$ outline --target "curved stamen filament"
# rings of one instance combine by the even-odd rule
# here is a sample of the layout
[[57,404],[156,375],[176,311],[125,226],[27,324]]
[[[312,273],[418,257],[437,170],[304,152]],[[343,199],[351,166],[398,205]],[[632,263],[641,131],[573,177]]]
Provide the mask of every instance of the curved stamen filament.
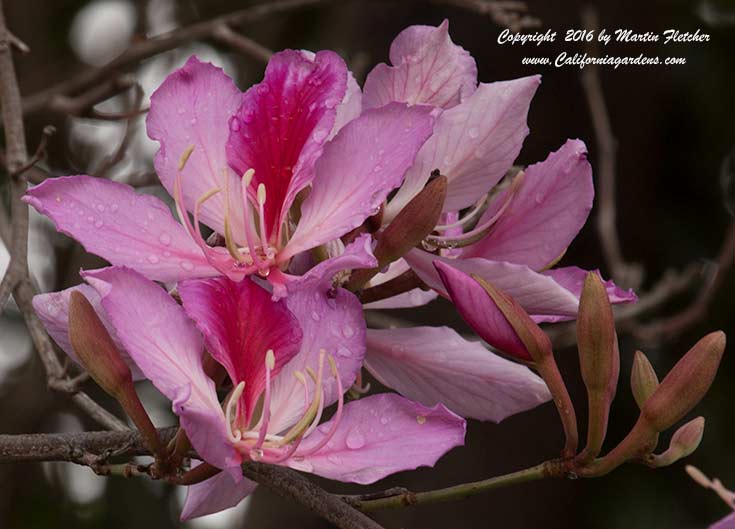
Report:
[[[312,432],[316,429],[322,416],[324,407],[324,393],[322,384],[323,376],[323,368],[326,351],[321,348],[319,355],[319,370],[315,380],[315,387],[318,387],[319,404],[317,413],[308,429],[303,433],[304,437],[308,436]],[[313,374],[311,378],[314,378]],[[310,375],[314,372],[312,371]]]
[[510,187],[502,205],[494,215],[489,219],[468,232],[457,236],[445,236],[429,235],[425,239],[432,244],[443,247],[454,248],[471,245],[485,237],[490,230],[508,208],[520,186],[523,177],[523,173],[519,173],[513,181]]
[[234,443],[239,442],[242,438],[242,433],[238,428],[232,429],[233,416],[233,407],[235,410],[234,417],[238,417],[239,405],[239,400],[245,388],[245,382],[241,381],[232,392],[225,405],[225,415],[227,430],[227,435],[229,440]]
[[332,419],[332,424],[329,431],[316,445],[301,453],[297,454],[297,457],[311,455],[327,445],[336,432],[342,416],[344,404],[343,386],[333,357],[330,354],[328,358],[332,374],[336,381],[338,396],[338,403],[336,412]]
[[[322,371],[321,365],[319,369],[320,373],[318,376],[310,367],[306,369],[312,379],[315,380],[314,397],[309,407],[301,418],[285,435],[281,444],[286,444],[300,436],[308,429],[319,411],[320,404],[322,397],[322,391],[321,384],[317,383]],[[323,365],[323,355],[319,354],[322,361],[319,363]],[[307,402],[308,400],[308,392],[307,394]],[[304,379],[304,384],[307,384]]]
[[261,425],[258,438],[254,448],[259,449],[263,446],[267,433],[270,419],[271,389],[271,373],[275,366],[275,359],[273,350],[269,349],[266,353],[265,360],[266,373],[262,416]]
[[453,223],[444,225],[437,225],[435,228],[436,231],[445,231],[454,228],[466,225],[469,221],[473,219],[482,209],[488,199],[488,194],[485,194],[475,205],[472,210],[463,217]]
[[262,261],[256,249],[256,245],[254,241],[257,240],[257,235],[251,231],[250,199],[248,190],[254,176],[254,169],[248,169],[243,175],[241,181],[241,191],[243,206],[243,219],[245,235],[249,253],[254,263],[258,268],[262,267]]

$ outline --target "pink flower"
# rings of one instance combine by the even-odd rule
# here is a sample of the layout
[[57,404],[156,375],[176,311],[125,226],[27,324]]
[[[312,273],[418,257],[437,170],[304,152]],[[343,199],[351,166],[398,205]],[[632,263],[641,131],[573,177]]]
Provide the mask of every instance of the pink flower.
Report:
[[[185,66],[170,75],[153,95],[147,122],[149,136],[161,144],[154,163],[162,184],[174,197],[183,226],[175,221],[165,204],[153,197],[138,195],[130,186],[82,175],[50,179],[30,190],[24,199],[55,222],[58,230],[78,240],[86,249],[119,266],[128,266],[152,280],[169,281],[224,275],[236,282],[255,272],[269,279],[280,295],[285,291],[286,271],[292,256],[340,237],[374,214],[391,191],[398,186],[433,127],[432,107],[394,103],[361,113],[361,92],[342,60],[333,52],[312,53],[288,50],[275,54],[269,63],[263,81],[242,94],[222,70],[192,57]],[[198,231],[200,221],[224,238],[225,245],[209,246]],[[299,195],[300,219],[289,217],[289,211]]]
[[[446,20],[439,27],[411,26],[397,36],[390,49],[391,66],[379,64],[366,79],[363,101],[365,108],[378,108],[396,101],[435,106],[439,112],[432,137],[420,149],[400,188],[387,204],[382,221],[388,224],[425,185],[434,169],[449,179],[442,222],[427,240],[427,245],[439,250],[439,255],[416,248],[371,281],[373,286],[412,269],[434,292],[417,289],[388,299],[368,304],[365,308],[399,308],[426,304],[438,293],[453,300],[462,315],[490,344],[503,349],[514,345],[502,325],[492,325],[495,314],[486,310],[487,295],[467,274],[476,273],[510,293],[538,321],[559,321],[576,317],[585,270],[573,267],[548,270],[562,255],[585,222],[593,203],[592,173],[583,142],[571,139],[543,162],[530,166],[487,203],[488,193],[498,184],[516,159],[528,130],[526,123],[530,102],[541,80],[538,76],[478,85],[476,64],[469,54],[451,41]],[[497,421],[546,401],[551,397],[543,381],[525,367],[496,356],[479,343],[466,341],[450,328],[419,327],[407,329],[368,330],[367,369],[385,385],[425,404],[442,402],[462,416]],[[635,300],[633,292],[624,292],[609,281],[608,290],[613,303]],[[437,272],[439,268],[454,280],[450,283]]]
[[[283,465],[345,482],[370,483],[396,472],[434,463],[444,452],[464,443],[465,421],[441,405],[427,407],[394,394],[373,395],[345,404],[342,393],[353,384],[364,359],[366,329],[359,300],[347,290],[332,287],[331,278],[339,269],[376,266],[366,237],[361,237],[345,249],[344,255],[319,264],[298,280],[288,283],[288,297],[273,302],[270,292],[248,277],[237,283],[225,277],[185,280],[177,285],[183,306],[178,305],[165,290],[129,268],[114,267],[82,273],[90,286],[75,287],[94,298],[98,310],[118,341],[143,374],[172,402],[173,408],[198,454],[208,463],[224,470],[220,474],[190,488],[182,518],[187,519],[234,506],[256,486],[241,476],[240,463],[251,460]],[[205,348],[226,370],[234,387],[221,405],[213,382],[202,369],[202,352]],[[48,329],[65,326],[58,316],[65,311],[63,297],[46,295],[36,298],[37,309],[50,301],[62,305],[57,311],[41,310],[40,315]],[[323,410],[336,402],[337,410],[329,421],[321,422]]]
[[[518,299],[527,311],[545,322],[575,318],[578,304],[578,283],[584,278],[585,270],[571,268],[542,272],[559,260],[585,222],[592,206],[593,194],[592,174],[584,142],[569,140],[543,162],[530,166],[504,189],[498,189],[488,204],[488,193],[500,183],[519,153],[528,130],[526,123],[530,102],[540,83],[539,75],[492,83],[477,83],[477,67],[469,53],[451,41],[446,20],[439,26],[410,26],[397,36],[390,49],[391,66],[379,64],[367,76],[363,99],[365,108],[377,108],[395,102],[431,105],[441,110],[431,137],[420,149],[401,186],[386,206],[383,221],[387,224],[422,189],[435,169],[448,178],[448,188],[442,222],[427,239],[427,244],[440,249],[440,257],[417,248],[405,256],[405,262],[395,262],[387,276],[375,278],[373,285],[411,268],[433,289],[443,295],[448,295],[432,263],[438,260],[490,280]],[[395,308],[428,302],[432,298],[416,291],[374,304],[368,308]],[[636,295],[611,287],[611,294],[616,302],[633,301]]]

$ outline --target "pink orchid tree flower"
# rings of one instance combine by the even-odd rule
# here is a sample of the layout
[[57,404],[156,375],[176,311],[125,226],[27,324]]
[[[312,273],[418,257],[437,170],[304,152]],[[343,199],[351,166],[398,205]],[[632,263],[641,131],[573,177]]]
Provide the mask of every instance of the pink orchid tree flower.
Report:
[[[417,152],[433,131],[432,106],[395,102],[361,113],[361,91],[341,58],[331,51],[309,52],[288,50],[275,54],[267,65],[264,81],[242,93],[222,70],[192,57],[185,66],[170,75],[152,96],[147,126],[149,136],[161,145],[154,162],[159,179],[174,199],[181,223],[176,222],[166,205],[155,197],[140,195],[127,185],[82,175],[50,179],[29,190],[24,200],[54,221],[58,230],[76,239],[90,252],[101,256],[114,265],[131,267],[149,279],[167,282],[223,275],[236,282],[254,273],[267,277],[278,295],[284,295],[289,263],[294,256],[343,236],[376,212],[392,190],[400,185]],[[207,244],[199,230],[202,222],[220,235],[220,244]]]
[[[390,49],[391,66],[380,64],[369,73],[364,87],[363,104],[366,109],[378,108],[397,102],[434,106],[440,112],[431,137],[420,149],[400,188],[388,201],[382,219],[384,224],[389,223],[414,196],[422,190],[434,171],[446,176],[448,185],[443,218],[425,242],[432,252],[415,249],[369,284],[376,285],[412,268],[424,282],[441,295],[448,295],[432,263],[439,260],[477,274],[493,282],[521,301],[527,311],[547,322],[575,318],[578,305],[578,289],[568,287],[582,281],[586,271],[571,267],[549,272],[543,272],[559,260],[587,219],[594,196],[591,170],[584,142],[570,139],[543,162],[531,166],[511,180],[505,188],[500,185],[519,153],[528,131],[526,122],[530,103],[540,83],[540,76],[533,76],[507,81],[478,84],[476,63],[468,52],[451,41],[447,20],[437,27],[411,25],[394,39]],[[432,295],[416,290],[395,298],[373,303],[367,308],[396,308],[421,304],[432,300]],[[634,301],[635,294],[611,287],[611,299],[617,302]]]
[[[552,322],[576,318],[585,271],[575,267],[546,270],[561,257],[587,219],[593,199],[592,173],[584,143],[571,139],[542,162],[530,166],[504,186],[500,185],[521,149],[528,128],[526,123],[530,102],[541,80],[538,76],[478,85],[476,64],[469,53],[451,41],[446,20],[438,27],[412,26],[399,33],[390,49],[391,66],[380,64],[366,78],[363,100],[364,108],[380,108],[396,101],[435,106],[439,112],[432,137],[423,145],[398,191],[388,200],[382,219],[384,225],[390,223],[407,203],[422,190],[435,170],[448,178],[447,194],[440,223],[425,241],[426,249],[415,248],[367,285],[374,286],[412,270],[433,290],[428,292],[417,289],[364,306],[368,309],[403,308],[427,303],[439,294],[450,299],[489,345],[507,352],[517,346],[507,328],[476,321],[494,317],[485,311],[487,294],[466,274],[475,273],[511,294],[538,321]],[[404,329],[369,329],[365,367],[381,383],[425,404],[442,402],[461,416],[496,422],[551,399],[544,382],[526,367],[491,353],[481,343],[468,341],[449,328],[416,327]],[[635,295],[606,283],[612,303],[635,301]],[[443,275],[460,276],[471,282],[464,288],[451,290]]]
[[[345,404],[342,393],[353,384],[364,359],[366,330],[360,302],[351,292],[333,286],[332,277],[343,269],[376,266],[368,237],[361,237],[347,247],[342,255],[317,265],[301,278],[288,284],[288,297],[274,302],[268,289],[249,277],[237,283],[224,276],[181,281],[178,285],[181,306],[163,289],[132,269],[117,266],[82,273],[88,284],[78,287],[89,298],[123,350],[147,378],[169,399],[195,450],[205,462],[224,471],[190,488],[181,518],[188,519],[232,507],[256,488],[254,483],[242,477],[240,466],[245,461],[259,461],[286,466],[332,479],[367,484],[399,471],[432,464],[449,449],[464,443],[465,421],[441,405],[428,407],[395,394],[378,394]],[[221,404],[213,381],[203,372],[202,355],[205,350],[225,368],[233,387]],[[36,306],[55,302],[59,308],[39,311],[46,328],[63,327],[61,316],[70,295],[38,296]],[[323,410],[336,403],[336,411],[330,420],[322,421]]]

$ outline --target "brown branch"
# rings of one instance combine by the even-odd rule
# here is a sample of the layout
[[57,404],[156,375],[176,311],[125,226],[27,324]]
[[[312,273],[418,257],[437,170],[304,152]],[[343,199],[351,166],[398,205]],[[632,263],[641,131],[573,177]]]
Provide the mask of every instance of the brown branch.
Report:
[[720,248],[718,257],[714,266],[714,271],[707,281],[705,281],[694,301],[681,311],[671,316],[659,319],[647,324],[638,325],[633,329],[636,336],[644,340],[659,339],[665,337],[668,341],[680,335],[689,328],[703,319],[708,313],[710,304],[724,283],[725,279],[735,263],[735,216],[730,222]]
[[245,55],[250,56],[262,62],[267,63],[273,54],[273,51],[253,40],[232,30],[228,25],[223,24],[214,28],[213,37],[223,43]]
[[[616,222],[616,163],[617,141],[613,133],[603,94],[602,85],[598,66],[590,65],[581,71],[581,80],[588,105],[596,138],[599,161],[598,176],[597,228],[602,244],[603,255],[613,277],[618,284],[627,287],[638,288],[642,280],[643,271],[641,266],[625,262],[620,245]],[[596,32],[599,28],[599,20],[595,7],[587,6],[582,11],[582,27]],[[594,39],[590,43],[588,53],[593,56],[598,56],[598,45]]]
[[383,529],[379,524],[343,501],[338,497],[325,491],[303,476],[294,472],[280,467],[253,462],[243,465],[243,475],[269,488],[286,499],[295,501],[342,529]]
[[[22,105],[23,113],[33,113],[48,108],[63,112],[70,106],[69,99],[91,89],[101,83],[114,81],[123,72],[143,60],[192,41],[212,39],[224,41],[238,34],[223,34],[229,29],[255,22],[270,16],[329,3],[346,3],[345,0],[277,0],[266,2],[208,20],[173,30],[158,36],[143,40],[131,46],[122,54],[102,67],[88,69],[67,80],[25,98]],[[524,14],[527,9],[525,2],[496,0],[419,0],[439,5],[455,7],[490,17],[496,24],[516,30],[540,25],[540,20]],[[250,53],[257,59],[262,59],[266,49],[259,45],[256,49],[251,43],[243,47],[243,37],[235,44],[237,49]],[[80,105],[78,101],[70,107],[78,112]]]
[[25,320],[29,332],[45,368],[48,386],[52,389],[72,394],[72,401],[103,425],[112,429],[125,429],[125,425],[78,390],[77,381],[68,377],[56,354],[51,341],[32,307],[32,299],[35,294],[29,273],[27,255],[28,250],[29,208],[21,200],[27,186],[26,174],[29,169],[20,95],[11,52],[11,42],[4,18],[2,0],[0,0],[0,98],[6,146],[5,163],[10,178],[11,192],[11,226],[10,263],[0,286],[0,312],[4,308],[11,293],[14,293],[16,302]]
[[[90,467],[96,472],[107,475],[113,474],[112,468],[120,469],[123,475],[148,474],[143,468],[132,468],[126,465],[106,465],[111,458],[149,455],[142,436],[138,431],[126,430],[121,432],[95,432],[51,434],[0,435],[0,463],[55,461],[70,462]],[[282,497],[296,502],[342,529],[382,529],[381,526],[334,495],[327,492],[301,475],[286,468],[258,463],[250,462],[243,465],[243,475],[271,489]],[[177,427],[158,429],[159,436],[165,444],[171,441],[177,433]]]

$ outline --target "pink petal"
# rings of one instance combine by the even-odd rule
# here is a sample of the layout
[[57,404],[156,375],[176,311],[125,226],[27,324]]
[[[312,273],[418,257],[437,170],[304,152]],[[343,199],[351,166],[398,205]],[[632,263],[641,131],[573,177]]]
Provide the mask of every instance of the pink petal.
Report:
[[[562,267],[543,272],[543,275],[550,277],[560,285],[571,292],[577,297],[580,297],[586,276],[589,271],[576,267]],[[639,299],[632,289],[625,290],[619,287],[611,280],[603,280],[610,302],[614,304],[635,302]],[[600,271],[596,268],[594,271],[602,278]]]
[[55,223],[57,230],[77,240],[89,252],[99,255],[114,265],[129,266],[150,279],[167,282],[194,277],[217,275],[217,271],[209,265],[201,250],[178,222],[174,220],[168,207],[156,197],[138,194],[132,187],[104,179],[79,175],[49,179],[29,190],[23,200],[51,219]]
[[452,411],[464,417],[499,422],[507,417],[533,408],[549,400],[551,396],[543,380],[526,367],[500,357],[487,350],[481,343],[465,341],[454,330],[447,327],[416,327],[378,330],[369,329],[367,335],[368,351],[365,366],[382,384],[397,391],[406,397],[429,406],[440,402]]
[[145,375],[172,403],[173,411],[181,418],[181,424],[198,454],[211,464],[220,468],[226,468],[240,463],[240,458],[227,439],[225,418],[219,403],[213,382],[205,374],[202,367],[203,339],[182,308],[161,288],[130,269],[113,267],[83,273],[84,277],[97,291],[101,297],[103,306],[122,343]]
[[237,484],[229,472],[221,472],[213,477],[194,485],[187,487],[187,494],[181,515],[181,522],[202,516],[215,513],[235,506],[257,488],[257,483],[244,478]]
[[735,512],[717,522],[709,527],[709,529],[735,529]]
[[92,306],[118,348],[121,357],[131,370],[134,380],[140,380],[146,378],[121,344],[111,323],[100,302],[100,297],[96,290],[88,285],[82,284],[60,291],[36,295],[33,299],[33,307],[49,334],[57,344],[74,362],[79,363],[70,341],[68,322],[68,309],[70,297],[73,291],[78,291],[83,294]]
[[230,122],[231,132],[226,146],[230,166],[240,175],[252,168],[255,172],[251,189],[255,190],[261,182],[266,186],[265,220],[268,235],[275,233],[297,193],[309,184],[314,177],[314,164],[321,154],[323,145],[335,123],[336,108],[346,93],[347,69],[342,58],[330,51],[322,51],[310,58],[308,53],[287,50],[274,55],[269,62],[262,82],[250,88],[243,96],[242,105]]
[[351,71],[348,71],[347,85],[344,97],[341,103],[337,106],[334,126],[328,138],[330,140],[348,123],[359,116],[362,111],[362,92]]
[[245,420],[249,421],[265,385],[265,360],[267,350],[273,350],[276,362],[272,373],[274,377],[300,349],[302,334],[298,322],[286,307],[285,301],[273,302],[269,292],[248,278],[236,283],[223,277],[209,279],[184,281],[177,285],[185,310],[205,337],[207,349],[216,360],[225,367],[234,385],[245,380],[243,397]]
[[531,355],[508,321],[481,285],[469,275],[454,268],[448,264],[435,260],[435,266],[457,310],[463,318],[478,335],[489,344],[505,353],[524,360],[532,360]]
[[[407,292],[400,294],[381,300],[362,305],[364,309],[388,309],[407,308],[421,306],[425,305],[437,298],[437,293],[431,290],[425,291],[419,288],[415,288]],[[369,286],[376,286],[392,279],[402,274],[411,268],[402,258],[390,264],[386,272],[379,273],[369,282]]]
[[500,181],[519,153],[528,130],[526,123],[530,102],[540,83],[539,75],[513,80],[480,85],[474,93],[459,105],[443,112],[437,120],[433,135],[421,149],[412,168],[407,172],[404,184],[386,209],[386,219],[391,219],[422,189],[433,171],[437,169],[449,179],[444,211],[460,210],[471,205]]
[[477,68],[474,60],[468,52],[451,41],[448,29],[448,21],[444,20],[438,27],[416,25],[406,28],[396,37],[391,46],[390,55],[391,67],[383,63],[376,66],[368,75],[365,84],[365,108],[379,107],[393,101],[406,102],[412,104],[428,104],[436,107],[449,108],[459,103],[461,98],[472,93],[477,85]]
[[[352,293],[344,289],[332,287],[332,279],[337,272],[346,269],[375,267],[376,261],[370,250],[370,235],[360,237],[345,248],[344,254],[320,263],[299,280],[289,284],[289,293],[286,299],[288,307],[298,320],[303,330],[303,338],[301,350],[284,368],[274,381],[272,393],[271,422],[273,432],[284,430],[296,422],[306,409],[303,397],[303,389],[294,376],[295,371],[305,372],[307,366],[317,371],[319,362],[319,351],[323,349],[334,358],[343,388],[347,389],[353,384],[362,365],[365,353],[365,333],[366,327],[360,302]],[[325,407],[337,401],[338,395],[336,382],[329,373],[328,366],[325,366]],[[312,390],[309,398],[313,398]]]
[[[390,474],[423,466],[433,466],[440,457],[453,448],[464,444],[466,422],[439,403],[431,409],[392,393],[369,396],[347,404],[337,430],[327,446],[300,462],[289,462],[292,466],[330,479],[363,484],[372,483]],[[323,424],[301,443],[302,451],[316,445],[331,428],[331,421]]]
[[[533,269],[542,269],[560,257],[583,226],[592,207],[594,192],[591,167],[587,159],[587,149],[581,140],[568,140],[558,151],[551,153],[545,161],[530,166],[526,169],[520,188],[512,199],[509,206],[495,224],[487,237],[466,249],[463,255],[524,264]],[[490,208],[479,222],[491,218],[494,213]],[[493,200],[497,203],[503,203],[505,198],[503,193]]]
[[548,276],[534,271],[524,265],[493,261],[480,258],[454,259],[433,255],[415,248],[404,257],[423,281],[442,295],[446,296],[447,292],[434,266],[435,262],[442,262],[467,274],[475,274],[491,282],[514,298],[537,321],[556,321],[576,318],[578,307],[578,297]]
[[418,151],[432,132],[433,120],[430,107],[424,106],[409,107],[403,104],[393,103],[378,109],[367,111],[344,127],[336,137],[325,147],[323,155],[316,164],[316,175],[311,192],[301,207],[302,216],[296,230],[280,258],[284,259],[339,237],[359,225],[368,217],[375,214],[389,193],[400,184],[407,169],[411,166]]
[[183,67],[170,74],[151,97],[150,108],[146,121],[148,136],[159,143],[160,148],[154,159],[154,166],[164,187],[173,195],[174,184],[181,156],[192,144],[195,148],[182,172],[182,191],[186,208],[193,212],[196,201],[204,194],[215,188],[223,189],[201,205],[201,221],[219,233],[224,235],[225,189],[231,190],[229,199],[230,221],[235,239],[243,241],[241,202],[239,198],[239,176],[229,169],[225,149],[229,133],[228,120],[237,112],[243,95],[222,69],[200,61],[193,55]]

